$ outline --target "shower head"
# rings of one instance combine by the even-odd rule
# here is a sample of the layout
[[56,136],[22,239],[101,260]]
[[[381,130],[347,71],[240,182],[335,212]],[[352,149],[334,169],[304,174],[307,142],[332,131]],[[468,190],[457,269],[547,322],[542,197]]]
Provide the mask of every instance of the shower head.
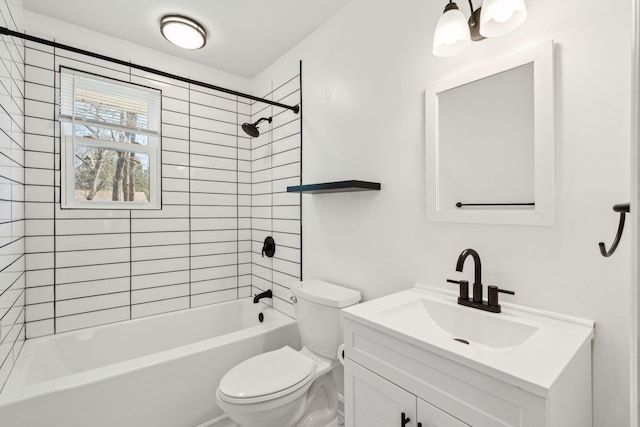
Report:
[[269,118],[261,118],[253,124],[247,123],[242,124],[242,128],[244,132],[253,138],[258,137],[260,134],[259,130],[257,126],[261,122],[267,120],[270,124],[272,121],[272,117],[267,117]]

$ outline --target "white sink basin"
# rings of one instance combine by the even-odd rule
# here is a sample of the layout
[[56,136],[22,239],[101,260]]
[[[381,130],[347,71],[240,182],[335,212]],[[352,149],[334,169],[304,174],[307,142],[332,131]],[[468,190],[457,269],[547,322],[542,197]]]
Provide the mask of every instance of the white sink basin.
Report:
[[485,347],[489,349],[500,350],[508,349],[520,345],[537,331],[538,325],[515,321],[510,317],[506,317],[463,306],[451,301],[431,299],[423,297],[380,312],[381,317],[385,319],[389,325],[393,325],[400,330],[408,322],[421,324],[432,332],[442,334],[447,338],[468,345]]
[[422,348],[485,371],[489,369],[505,378],[521,380],[527,384],[548,388],[560,375],[564,367],[579,350],[591,342],[594,322],[502,302],[502,313],[491,313],[457,304],[457,295],[448,290],[417,284],[414,288],[343,309],[345,317],[406,341]]

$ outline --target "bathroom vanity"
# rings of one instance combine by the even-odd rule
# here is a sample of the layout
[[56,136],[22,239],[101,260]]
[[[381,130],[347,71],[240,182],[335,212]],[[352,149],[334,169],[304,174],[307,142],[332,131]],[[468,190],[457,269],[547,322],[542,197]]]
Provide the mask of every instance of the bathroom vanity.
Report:
[[505,303],[502,313],[490,313],[458,305],[456,296],[446,290],[417,284],[414,288],[344,309],[345,345],[345,413],[347,427],[458,427],[463,426],[484,427],[507,426],[530,427],[586,427],[592,425],[591,360],[591,343],[593,336],[593,322]]

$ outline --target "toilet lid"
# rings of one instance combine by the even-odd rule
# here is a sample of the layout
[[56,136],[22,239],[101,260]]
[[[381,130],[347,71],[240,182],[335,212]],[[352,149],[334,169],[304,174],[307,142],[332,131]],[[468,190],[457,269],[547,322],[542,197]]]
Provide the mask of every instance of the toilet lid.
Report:
[[288,389],[295,390],[306,384],[311,377],[315,366],[311,359],[294,350],[290,346],[286,346],[281,349],[261,354],[244,361],[237,365],[225,374],[220,383],[219,388],[220,392],[226,396],[235,399],[252,399],[269,396]]

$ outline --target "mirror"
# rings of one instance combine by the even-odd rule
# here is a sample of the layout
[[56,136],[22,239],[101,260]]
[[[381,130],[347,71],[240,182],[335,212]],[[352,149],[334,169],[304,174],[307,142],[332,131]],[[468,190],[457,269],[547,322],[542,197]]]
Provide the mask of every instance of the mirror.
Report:
[[553,43],[549,43],[502,58],[494,59],[480,67],[472,69],[436,82],[426,89],[427,217],[429,221],[537,225],[554,225],[554,152]]

